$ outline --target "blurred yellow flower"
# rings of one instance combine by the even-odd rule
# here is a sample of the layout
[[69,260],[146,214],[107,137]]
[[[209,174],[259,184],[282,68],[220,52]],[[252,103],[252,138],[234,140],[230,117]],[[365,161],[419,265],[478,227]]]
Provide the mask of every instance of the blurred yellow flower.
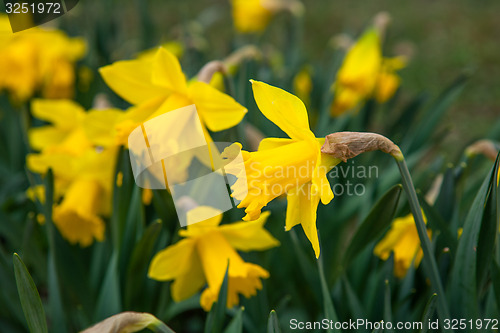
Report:
[[303,101],[306,106],[309,105],[310,96],[313,86],[311,75],[311,67],[305,67],[294,77],[293,82],[294,93]]
[[[239,178],[233,186],[234,190],[233,196],[240,201],[238,208],[246,207],[244,220],[253,220],[258,218],[262,208],[275,198],[286,193],[288,204],[285,229],[289,230],[294,226],[300,223],[313,248],[317,258],[320,252],[316,226],[316,212],[320,199],[323,204],[327,204],[333,199],[333,194],[326,176],[327,172],[341,161],[321,153],[320,149],[324,142],[325,138],[316,138],[314,134],[309,128],[309,124],[307,111],[301,100],[295,96],[283,90],[258,81],[251,81],[255,99],[259,108],[264,115],[283,130],[291,138],[267,138],[262,141],[257,152],[250,152],[242,151],[245,162],[246,178]],[[248,193],[241,193],[237,190],[245,180],[248,185]]]
[[[244,251],[265,250],[279,245],[279,243],[263,226],[269,216],[268,212],[263,213],[259,219],[251,222],[238,222],[220,226],[223,213],[210,207],[200,206],[188,213],[188,228],[179,232],[184,239],[159,252],[152,260],[149,270],[149,277],[159,281],[174,280],[171,286],[172,297],[176,302],[189,298],[201,289],[207,283],[207,288],[201,293],[200,304],[205,311],[209,311],[212,305],[217,299],[224,277],[229,262],[227,307],[231,308],[239,303],[239,293],[248,298],[256,294],[256,290],[262,288],[261,278],[268,278],[269,274],[266,270],[255,264],[244,262],[236,250]],[[203,214],[200,216],[213,216],[215,212],[221,214],[199,223],[189,225],[189,221],[195,214]]]
[[336,81],[332,87],[334,94],[334,100],[331,106],[331,112],[332,116],[338,116],[349,110],[355,109],[359,107],[363,101],[373,96],[381,103],[385,102],[392,96],[399,86],[400,80],[396,74],[396,71],[404,67],[406,62],[403,57],[387,58],[382,58],[381,43],[378,31],[374,28],[369,28],[348,51],[346,55],[343,63],[337,74]]
[[111,65],[101,68],[100,72],[107,84],[119,95],[124,99],[137,107],[125,115],[115,115],[122,118],[112,122],[119,133],[118,138],[126,146],[128,134],[135,128],[145,121],[167,112],[186,106],[194,104],[200,117],[207,140],[211,140],[206,128],[212,131],[220,131],[237,125],[243,118],[247,110],[232,98],[206,83],[194,80],[188,82],[176,57],[166,49],[160,47],[153,58],[148,57],[125,61],[119,61]]
[[53,170],[55,184],[56,202],[64,192],[63,201],[54,207],[53,214],[54,223],[63,237],[73,244],[79,243],[83,247],[91,245],[94,239],[102,241],[104,237],[104,221],[99,217],[110,213],[111,203],[112,179],[116,157],[117,149],[108,149],[101,151],[90,148],[83,152],[78,156],[71,155],[66,152],[45,152],[38,154],[28,154],[27,159],[27,166],[31,171],[41,174],[45,174],[49,168]]
[[264,31],[272,17],[273,13],[266,5],[266,0],[231,0],[232,8],[232,12],[235,28],[242,33],[256,33]]
[[296,15],[302,14],[303,10],[303,6],[301,2],[296,0],[231,0],[232,9],[232,13],[235,29],[241,33],[259,33],[263,32],[274,15],[280,11],[287,10]]
[[[391,253],[394,253],[394,274],[399,278],[403,278],[413,261],[414,267],[418,267],[423,257],[423,252],[420,245],[420,241],[413,216],[411,213],[403,217],[397,218],[393,221],[390,229],[383,239],[374,247],[374,254],[386,261],[390,256]],[[427,232],[430,238],[432,234],[430,229]],[[427,221],[424,214],[424,221],[427,222]]]
[[53,30],[45,30],[36,27],[31,29],[15,33],[11,32],[9,23],[6,15],[0,15],[0,90],[7,90],[12,96],[14,100],[22,102],[31,97],[39,89],[45,98],[69,98],[73,96],[75,76],[74,64],[85,55],[86,43],[80,38],[69,38],[63,31]]
[[[79,242],[81,246],[89,246],[94,239],[101,241],[104,236],[104,222],[99,216],[109,214],[111,201],[112,179],[117,150],[115,146],[110,145],[111,148],[104,149],[107,145],[103,144],[97,149],[87,135],[84,125],[89,114],[78,104],[70,100],[44,100],[38,99],[33,101],[31,109],[34,116],[52,124],[29,129],[28,135],[32,148],[42,152],[37,154],[28,154],[27,159],[27,167],[34,173],[45,174],[49,168],[53,170],[55,190],[55,203],[64,195],[62,202],[54,207],[53,216],[54,223],[65,238],[74,244]],[[114,110],[105,110],[101,112],[111,112]]]

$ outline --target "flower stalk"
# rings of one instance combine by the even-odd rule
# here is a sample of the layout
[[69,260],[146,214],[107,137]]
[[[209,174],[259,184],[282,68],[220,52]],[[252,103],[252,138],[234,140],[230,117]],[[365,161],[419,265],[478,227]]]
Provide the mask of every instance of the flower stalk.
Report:
[[446,298],[435,258],[434,258],[430,239],[429,239],[421,208],[417,196],[408,168],[403,155],[399,147],[387,138],[381,135],[373,133],[345,132],[338,132],[326,136],[325,144],[321,147],[321,152],[342,160],[345,162],[349,159],[365,152],[380,150],[393,156],[395,159],[402,177],[402,182],[403,188],[408,197],[410,206],[415,222],[421,245],[424,254],[423,259],[424,266],[429,275],[432,287],[438,296],[438,312],[440,318],[450,318],[450,313],[446,302]]

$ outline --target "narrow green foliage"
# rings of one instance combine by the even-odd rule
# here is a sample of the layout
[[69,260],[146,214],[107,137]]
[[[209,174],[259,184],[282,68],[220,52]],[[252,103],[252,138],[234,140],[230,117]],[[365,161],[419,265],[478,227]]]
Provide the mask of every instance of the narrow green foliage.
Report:
[[17,287],[19,296],[23,310],[29,329],[31,333],[44,333],[48,332],[44,309],[37,289],[25,265],[17,253],[14,253],[13,258],[14,269]]
[[281,328],[280,330],[278,318],[275,310],[271,310],[271,311],[269,315],[267,329],[267,333],[281,333]]

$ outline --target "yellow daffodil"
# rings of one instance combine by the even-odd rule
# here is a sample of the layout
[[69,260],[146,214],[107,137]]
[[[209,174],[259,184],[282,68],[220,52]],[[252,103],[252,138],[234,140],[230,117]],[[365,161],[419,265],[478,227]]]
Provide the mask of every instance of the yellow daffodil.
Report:
[[[200,304],[205,311],[209,311],[212,305],[217,299],[224,277],[229,262],[227,307],[231,308],[239,303],[238,295],[243,294],[247,298],[256,294],[256,290],[262,288],[261,278],[269,278],[269,273],[258,265],[244,262],[236,250],[244,251],[265,250],[279,245],[279,243],[263,226],[269,216],[268,212],[263,213],[258,220],[247,222],[238,222],[219,226],[223,213],[210,207],[200,206],[188,213],[188,228],[179,232],[184,239],[159,252],[152,260],[149,270],[149,277],[159,281],[174,280],[171,286],[173,299],[178,302],[190,297],[207,285],[201,295]],[[198,214],[202,216],[216,216],[210,219],[194,224],[189,224],[189,220]]]
[[[309,128],[307,111],[302,101],[295,96],[283,90],[258,81],[251,81],[255,99],[260,110],[266,117],[281,128],[291,139],[269,138],[262,140],[257,152],[242,152],[245,161],[246,177],[238,179],[233,187],[233,196],[240,201],[239,208],[245,207],[246,216],[243,220],[253,220],[258,218],[262,208],[276,197],[286,194],[288,203],[285,229],[289,230],[294,226],[300,223],[313,248],[317,258],[320,252],[316,226],[316,211],[320,199],[323,204],[327,204],[333,199],[333,194],[326,176],[327,172],[341,161],[321,153],[320,149],[324,142],[325,138],[317,138]],[[248,193],[240,193],[241,182],[246,182],[248,186]]]
[[296,15],[300,15],[303,11],[303,6],[301,2],[294,0],[231,0],[232,9],[232,13],[235,29],[241,33],[260,33],[264,31],[273,16],[280,11],[287,10]]
[[[120,96],[137,107],[130,113],[113,122],[119,138],[123,140],[122,144],[126,145],[126,139],[131,131],[145,121],[167,112],[193,104],[195,105],[199,115],[208,141],[210,138],[206,129],[213,131],[220,131],[237,125],[243,118],[247,110],[232,98],[206,83],[194,80],[188,82],[176,57],[166,49],[159,47],[154,58],[147,57],[134,60],[120,61],[100,69],[101,74],[108,85]],[[106,121],[111,121],[109,114]]]
[[116,156],[116,149],[109,149],[100,151],[91,148],[77,156],[71,155],[65,152],[54,152],[27,155],[27,165],[30,170],[37,173],[45,174],[49,168],[53,170],[55,182],[56,193],[65,193],[61,203],[55,206],[53,212],[53,220],[61,235],[73,244],[79,243],[83,247],[91,245],[94,240],[103,241],[105,225],[99,215],[106,215],[110,213],[112,178]]
[[336,81],[332,88],[334,92],[334,100],[331,106],[331,113],[334,117],[340,115],[349,110],[355,109],[359,107],[363,101],[373,96],[381,103],[386,101],[392,96],[399,86],[401,79],[394,73],[405,66],[405,61],[403,57],[399,57],[388,59],[382,57],[381,42],[378,31],[374,28],[369,28],[348,51],[346,55],[343,63],[337,74]]
[[[31,146],[42,153],[28,155],[27,160],[28,168],[34,173],[45,174],[50,167],[54,174],[55,194],[54,198],[56,203],[64,195],[62,202],[54,207],[53,218],[55,224],[63,236],[73,244],[78,243],[82,246],[89,246],[94,239],[101,241],[104,236],[104,222],[99,215],[110,213],[112,176],[116,157],[116,147],[112,146],[108,149],[102,149],[108,147],[105,143],[97,149],[87,135],[84,125],[89,114],[81,106],[70,100],[35,100],[32,104],[32,112],[35,117],[50,122],[50,125],[30,129],[28,134]],[[112,112],[117,110],[105,110],[102,112]]]
[[234,25],[237,30],[242,33],[256,33],[264,31],[272,17],[273,13],[270,8],[266,4],[266,0],[231,0]]
[[[409,213],[409,215],[395,219],[392,224],[390,229],[383,239],[378,243],[374,249],[374,254],[381,258],[382,260],[386,260],[390,257],[390,253],[394,253],[394,274],[399,278],[403,278],[413,261],[414,267],[418,267],[423,257],[423,252],[420,245],[420,241],[414,220],[413,215]],[[429,229],[428,231],[427,231],[430,238],[432,234]],[[423,221],[427,222],[425,216]]]
[[11,33],[7,16],[1,14],[0,19],[0,90],[6,89],[16,101],[23,101],[29,98],[39,89],[45,98],[68,98],[73,96],[73,89],[75,78],[74,63],[83,57],[86,47],[83,40],[76,38],[68,38],[63,32],[56,30],[45,30],[36,27],[28,30],[15,33]]
[[293,78],[293,85],[295,94],[303,101],[305,105],[309,105],[310,96],[313,86],[311,75],[311,70],[309,67],[305,67]]

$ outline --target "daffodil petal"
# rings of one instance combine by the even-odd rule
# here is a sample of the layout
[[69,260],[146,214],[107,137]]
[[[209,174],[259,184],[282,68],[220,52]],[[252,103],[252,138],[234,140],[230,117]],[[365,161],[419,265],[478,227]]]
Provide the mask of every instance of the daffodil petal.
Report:
[[288,203],[286,215],[286,223],[285,230],[290,230],[294,225],[301,224],[303,229],[313,248],[317,259],[320,253],[319,242],[316,225],[316,213],[319,202],[319,195],[314,193],[311,189],[312,185],[310,182],[295,188],[287,193],[287,201]]
[[265,83],[251,80],[255,100],[261,112],[271,121],[275,124],[293,139],[300,140],[314,139],[314,134],[310,131],[307,111],[303,102],[297,97],[283,90]]
[[112,130],[121,120],[125,113],[123,111],[116,109],[109,109],[107,110],[92,110],[87,113],[83,123],[84,129],[87,136],[94,144],[105,147],[115,144],[116,139]]
[[44,148],[58,144],[63,141],[66,136],[68,132],[60,130],[53,126],[41,126],[43,127],[33,128],[29,129],[28,134],[29,140],[31,147],[35,150],[43,150]]
[[279,241],[274,238],[263,226],[271,212],[268,211],[261,213],[260,217],[256,220],[248,222],[242,222],[223,225],[219,229],[231,245],[235,248],[242,251],[265,250],[280,245]]
[[184,275],[189,272],[190,266],[190,261],[196,249],[195,244],[196,243],[194,239],[183,239],[177,243],[166,248],[156,254],[152,260],[149,268],[148,275],[150,278],[161,281],[171,280]]
[[[334,195],[329,182],[326,175],[332,168],[341,162],[341,160],[330,155],[319,153],[318,158],[312,177],[312,183],[316,188],[319,192],[321,202],[325,205],[329,203],[333,199]],[[317,139],[320,146],[324,144],[325,139],[322,138]]]
[[26,158],[26,162],[28,169],[35,173],[44,174],[51,168],[53,172],[63,178],[67,179],[71,179],[77,174],[77,170],[72,159],[68,159],[68,154],[28,154]]
[[121,97],[133,105],[146,102],[159,96],[168,96],[168,91],[163,87],[155,85],[152,81],[152,62],[144,60],[129,60],[125,61],[119,61],[99,69],[101,75],[108,86]]
[[184,300],[194,295],[205,285],[206,281],[203,271],[201,262],[198,254],[194,250],[188,259],[185,263],[186,267],[186,274],[181,275],[176,277],[175,281],[171,284],[172,299],[177,302]]
[[265,138],[260,142],[258,150],[260,150],[259,151],[272,149],[281,147],[282,146],[296,142],[295,140],[283,138]]
[[233,127],[239,123],[240,123],[247,111],[248,110],[237,102],[230,96],[203,82],[196,81],[189,84],[189,93],[200,115],[204,124],[212,131],[219,131]]
[[65,129],[71,129],[77,126],[78,122],[85,115],[85,110],[76,102],[69,100],[53,100],[37,99],[32,102],[31,109],[33,116],[40,119],[50,122],[57,127]]
[[170,91],[185,94],[187,90],[187,85],[186,78],[182,70],[178,59],[170,52],[161,46],[156,53],[153,61],[152,72],[152,81],[154,85],[166,88]]

